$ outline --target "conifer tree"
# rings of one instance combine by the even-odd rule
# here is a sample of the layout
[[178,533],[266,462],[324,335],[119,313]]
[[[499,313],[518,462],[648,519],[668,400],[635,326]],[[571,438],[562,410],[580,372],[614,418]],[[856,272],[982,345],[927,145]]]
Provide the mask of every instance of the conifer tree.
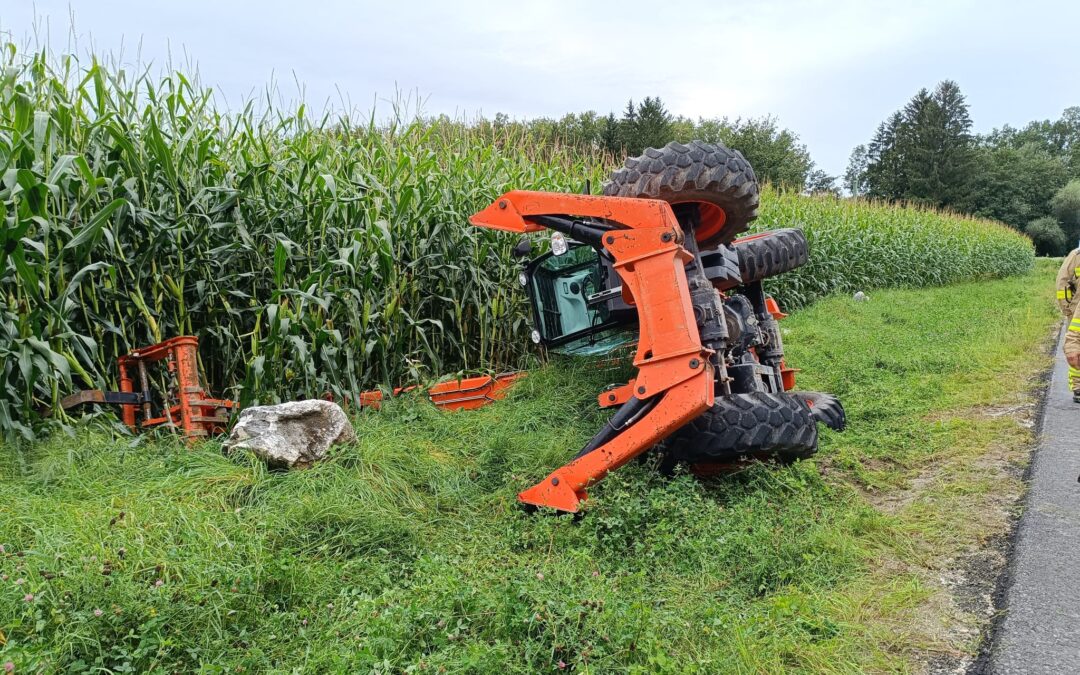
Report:
[[866,145],[860,144],[855,147],[849,157],[848,167],[843,177],[843,187],[854,197],[863,196],[867,191],[867,167],[869,158]]
[[935,203],[945,206],[953,206],[965,201],[971,189],[971,179],[975,162],[974,141],[971,134],[972,123],[965,98],[954,81],[946,80],[937,85],[934,95],[942,127],[941,134],[941,143],[937,173],[939,182],[934,197]]
[[621,154],[622,148],[620,137],[619,120],[615,117],[614,113],[609,113],[604,119],[604,121],[601,132],[601,146],[608,152],[616,155]]
[[907,192],[907,185],[904,173],[904,163],[898,139],[903,133],[903,118],[900,112],[896,112],[885,121],[880,124],[867,148],[868,161],[866,174],[867,194],[873,197],[890,200],[902,199]]
[[915,201],[937,206],[957,206],[968,202],[975,159],[974,141],[971,134],[971,121],[966,101],[955,82],[947,80],[938,84],[933,93],[924,88],[917,92],[905,106],[880,125],[867,149],[865,179],[866,192],[872,196],[885,199]]
[[639,105],[636,113],[635,132],[636,142],[634,154],[638,154],[648,147],[660,148],[673,139],[672,116],[665,108],[659,97],[646,97]]

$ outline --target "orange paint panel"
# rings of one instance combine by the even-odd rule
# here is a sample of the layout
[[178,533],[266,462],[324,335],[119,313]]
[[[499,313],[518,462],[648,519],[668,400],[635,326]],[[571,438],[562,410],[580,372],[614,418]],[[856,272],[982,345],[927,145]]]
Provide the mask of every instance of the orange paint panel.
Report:
[[781,360],[780,368],[781,370],[781,377],[784,390],[787,391],[794,389],[796,382],[796,373],[801,371],[799,369],[787,367],[783,360]]
[[783,312],[782,312],[776,300],[771,296],[766,296],[765,303],[766,309],[774,319],[778,321],[785,318],[789,315]]
[[474,225],[498,230],[521,233],[543,231],[543,226],[528,221],[529,217],[545,215],[559,215],[596,218],[619,223],[629,228],[644,227],[662,227],[677,234],[677,241],[682,242],[682,231],[669,205],[665,202],[657,200],[598,196],[563,193],[550,193],[518,190],[506,193],[485,209],[470,217],[469,222]]
[[624,292],[628,290],[637,301],[639,336],[634,365],[640,368],[635,391],[638,398],[645,398],[664,390],[690,377],[706,363],[708,351],[701,344],[690,299],[684,266],[692,257],[680,245],[664,241],[665,228],[645,228],[634,230],[624,230],[604,236],[604,248],[615,257],[614,267],[622,280]]
[[715,205],[703,202],[693,202],[698,205],[700,217],[700,223],[695,230],[695,239],[700,242],[705,241],[719,232],[726,222],[726,212],[722,209]]
[[587,496],[587,487],[670,435],[701,414],[713,404],[713,378],[711,368],[705,368],[693,378],[682,383],[665,392],[660,400],[647,414],[609,442],[558,469],[538,484],[520,493],[518,499],[529,505],[554,508],[566,512],[577,512]]
[[428,390],[429,398],[436,407],[454,410],[470,410],[478,408],[505,397],[511,385],[517,380],[525,376],[524,371],[490,376],[476,377],[455,381],[439,383]]

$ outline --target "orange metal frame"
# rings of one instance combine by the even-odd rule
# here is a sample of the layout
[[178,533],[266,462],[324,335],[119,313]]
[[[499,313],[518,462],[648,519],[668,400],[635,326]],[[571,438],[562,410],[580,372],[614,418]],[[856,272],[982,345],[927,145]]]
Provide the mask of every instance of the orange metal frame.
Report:
[[[432,386],[427,392],[429,400],[438,408],[453,410],[473,410],[505,397],[511,385],[517,380],[528,375],[524,370],[495,375],[480,376],[442,382]],[[360,393],[360,408],[369,407],[377,410],[385,398],[383,392],[376,390]],[[415,386],[394,388],[392,396],[415,390]]]
[[[120,387],[121,392],[132,393],[137,391],[132,369],[139,376],[138,388],[148,398],[141,404],[122,404],[121,411],[123,422],[134,430],[163,425],[178,427],[189,440],[208,436],[223,429],[228,422],[227,411],[235,406],[234,401],[210,398],[199,382],[197,363],[198,339],[192,336],[182,336],[130,352],[118,360]],[[175,381],[175,403],[165,402],[161,416],[154,416],[149,398],[149,379],[146,364],[165,361],[166,368]]]
[[[634,364],[638,371],[632,395],[640,400],[656,398],[655,404],[606,443],[562,466],[536,485],[518,494],[520,502],[575,513],[587,496],[587,487],[648,449],[712,406],[714,394],[714,375],[709,359],[712,352],[701,344],[684,268],[694,257],[682,247],[683,233],[669,205],[664,201],[524,191],[510,191],[470,218],[472,225],[510,232],[526,233],[546,229],[532,218],[544,216],[597,218],[617,227],[603,236],[602,247],[611,256],[628,300],[637,308],[640,332]],[[615,391],[617,398],[624,398],[629,390]]]

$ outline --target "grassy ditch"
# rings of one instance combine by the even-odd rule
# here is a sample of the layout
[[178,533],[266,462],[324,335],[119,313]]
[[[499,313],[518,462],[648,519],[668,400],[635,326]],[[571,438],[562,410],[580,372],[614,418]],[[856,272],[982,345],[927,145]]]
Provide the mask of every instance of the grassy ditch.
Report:
[[583,519],[522,515],[513,494],[571,455],[604,419],[594,406],[596,389],[618,375],[583,364],[557,362],[532,373],[507,400],[472,414],[444,414],[421,402],[401,401],[356,419],[360,440],[311,470],[277,474],[244,457],[223,457],[214,442],[189,450],[167,439],[117,437],[90,428],[25,449],[0,450],[0,659],[20,672],[109,670],[232,672],[299,670],[311,672],[889,672],[917,670],[930,659],[975,653],[978,623],[933,579],[1004,527],[994,496],[1020,490],[1014,466],[1024,461],[1030,433],[1012,418],[986,412],[1025,399],[1046,359],[1044,348],[1055,313],[1049,293],[1054,266],[1047,262],[1026,276],[931,289],[880,291],[864,304],[836,296],[797,313],[783,323],[792,362],[804,369],[800,385],[839,394],[850,412],[848,433],[825,432],[819,457],[788,468],[758,467],[712,482],[657,476],[647,464],[627,466],[596,488]]

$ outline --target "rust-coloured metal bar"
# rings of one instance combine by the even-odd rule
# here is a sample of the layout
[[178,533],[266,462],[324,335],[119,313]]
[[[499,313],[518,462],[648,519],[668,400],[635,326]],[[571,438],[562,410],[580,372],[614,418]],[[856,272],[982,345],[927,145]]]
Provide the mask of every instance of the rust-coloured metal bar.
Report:
[[[119,384],[121,392],[126,393],[134,393],[134,385],[129,373],[127,365],[121,360],[119,366]],[[121,406],[121,416],[124,424],[133,429],[136,427],[136,413],[137,405],[133,403],[129,404],[125,404]]]
[[90,403],[117,404],[125,405],[130,404],[138,404],[143,397],[138,393],[134,392],[129,393],[97,390],[83,390],[60,399],[60,407],[66,410]]
[[143,399],[142,408],[144,422],[151,417],[152,413],[151,394],[148,375],[144,360],[138,360],[137,366]]
[[197,368],[197,341],[193,338],[188,341],[178,337],[174,341],[174,362],[176,366],[177,387],[180,404],[181,426],[187,436],[206,436],[210,432],[201,424],[197,424],[194,420],[196,413],[192,405],[192,399],[202,399],[204,393],[199,383]]
[[[130,368],[137,368],[144,398],[142,420],[136,421],[136,405],[123,405],[122,410],[123,421],[131,428],[146,428],[163,424],[179,427],[185,437],[189,439],[205,437],[221,430],[228,420],[227,412],[235,406],[233,401],[210,398],[200,383],[198,372],[198,338],[191,336],[181,336],[132,351],[119,359],[120,385],[122,392],[134,392],[134,383],[130,375]],[[166,403],[161,415],[157,417],[153,416],[147,364],[165,361],[168,372],[175,380],[177,399],[175,404]]]

